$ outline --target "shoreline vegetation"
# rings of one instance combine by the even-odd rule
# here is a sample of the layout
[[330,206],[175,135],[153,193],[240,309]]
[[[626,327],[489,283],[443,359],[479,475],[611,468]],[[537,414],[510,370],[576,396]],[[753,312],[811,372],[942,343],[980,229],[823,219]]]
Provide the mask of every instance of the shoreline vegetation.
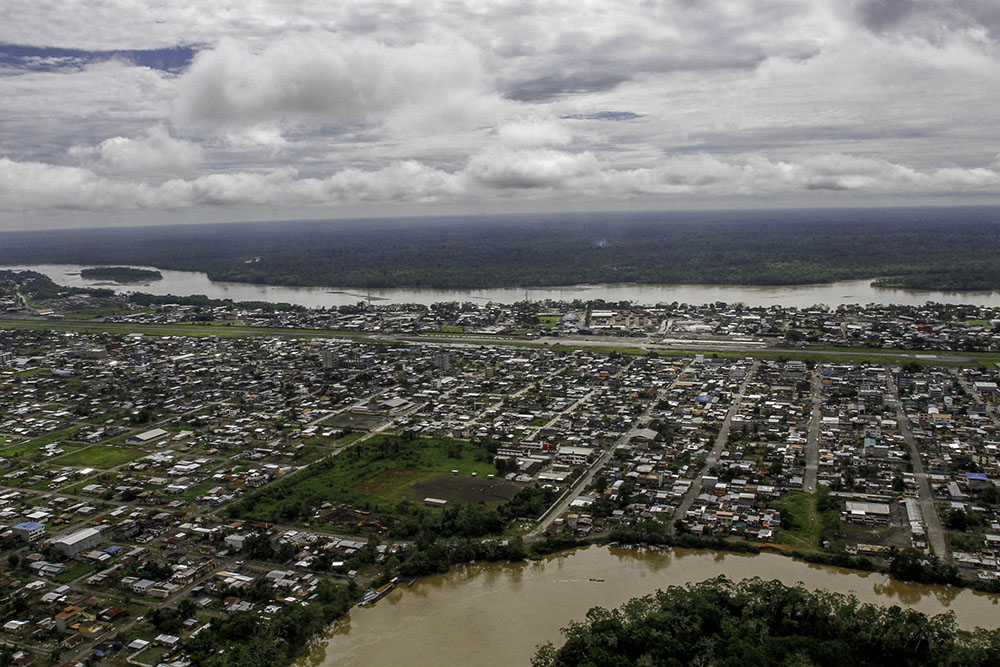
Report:
[[959,630],[952,613],[933,616],[905,608],[860,603],[854,595],[817,591],[756,578],[734,582],[722,576],[698,583],[671,587],[631,600],[618,609],[591,608],[583,622],[574,622],[562,630],[566,641],[558,649],[549,642],[538,649],[532,661],[533,667],[558,667],[582,664],[600,666],[713,664],[722,666],[759,665],[894,665],[993,665],[1000,645],[1000,630]]
[[[885,569],[866,558],[797,552],[767,548],[771,546],[686,534],[658,538],[656,543],[624,543],[610,538],[649,537],[656,533],[634,534],[619,532],[594,541],[581,541],[558,532],[528,545],[519,538],[505,539],[494,538],[470,539],[456,537],[428,540],[427,536],[418,536],[414,548],[394,557],[408,559],[394,574],[388,570],[371,582],[372,587],[383,585],[395,576],[404,579],[446,573],[456,566],[480,562],[501,562],[536,561],[548,556],[563,555],[587,546],[685,548],[751,554],[767,551],[813,563],[862,571],[886,573],[903,582],[946,584],[933,579],[932,571],[919,563],[916,553],[906,553],[906,562],[915,565],[913,571]],[[320,641],[330,626],[347,616],[361,598],[362,589],[353,582],[345,585],[326,582],[315,603],[305,607],[289,607],[269,620],[246,612],[237,614],[186,643],[185,649],[202,664],[214,667],[249,667],[291,664],[306,655],[312,642]],[[932,617],[897,605],[858,604],[853,596],[786,586],[777,581],[765,582],[757,578],[734,582],[723,576],[670,589],[685,590],[714,589],[721,586],[734,590],[751,589],[760,593],[762,587],[785,596],[798,597],[805,601],[843,603],[890,620],[906,619],[923,627],[943,627],[948,641],[962,649],[987,645],[1000,650],[1000,629],[965,631],[957,629],[952,613]],[[534,667],[550,667],[582,663],[565,660],[564,647],[557,650],[549,644],[540,648],[533,662]],[[359,552],[359,561],[374,560],[376,552],[373,541]],[[595,608],[587,617],[589,623],[593,612],[603,616],[618,613]],[[789,664],[835,665],[848,663],[819,661]],[[917,662],[911,664],[992,664],[960,661],[951,663]],[[587,624],[574,623],[569,626],[567,637]],[[603,663],[599,661],[590,664],[629,665],[633,662]],[[663,590],[640,599],[661,597]],[[763,661],[741,664],[771,664]],[[849,664],[891,664],[883,662]],[[715,604],[706,599],[704,605]]]
[[[395,576],[404,579],[446,573],[457,566],[480,562],[498,562],[537,561],[548,556],[565,555],[589,546],[608,546],[624,548],[682,548],[746,554],[773,553],[815,564],[866,572],[883,573],[903,582],[954,586],[990,594],[1000,594],[1000,586],[962,579],[954,567],[912,549],[894,551],[887,566],[865,557],[781,549],[771,544],[757,544],[718,537],[706,537],[683,533],[671,535],[665,523],[655,521],[641,530],[621,529],[594,540],[578,540],[563,532],[549,534],[537,541],[526,543],[519,538],[501,539],[490,537],[482,539],[447,538],[428,541],[429,537],[416,537],[420,547],[428,551],[413,559],[414,548],[399,556],[407,559],[398,570],[385,572],[372,582],[372,586],[383,585]],[[913,627],[941,629],[934,650],[959,651],[959,662],[926,661],[928,656],[919,649],[912,662],[870,661],[849,664],[953,664],[972,665],[993,663],[965,660],[987,645],[994,652],[1000,648],[1000,629],[959,630],[951,613],[932,617],[898,605],[859,604],[854,596],[787,586],[777,581],[766,582],[756,578],[733,582],[724,575],[682,587],[670,587],[665,590],[714,590],[721,586],[732,591],[749,590],[755,595],[772,594],[799,599],[801,603],[859,610],[892,623],[907,621]],[[579,662],[574,639],[558,650],[550,644],[541,647],[533,660],[533,667],[553,667],[578,664],[613,665],[647,664],[642,662]],[[336,598],[339,603],[353,603],[330,611],[327,626],[315,625],[311,634],[302,634],[301,650],[288,653],[288,659],[301,658],[311,641],[319,640],[329,625],[347,615],[360,596],[360,588],[350,585]],[[244,620],[257,636],[271,638],[280,637],[280,631],[266,623]],[[229,657],[238,661],[210,663],[215,665],[280,664],[254,661],[242,650]],[[737,662],[732,664],[787,664],[836,665],[849,663],[825,660],[812,656],[814,662]],[[576,638],[588,624],[572,623],[563,634]],[[620,612],[596,608],[586,616],[589,623],[594,613],[603,618]],[[230,629],[222,628],[218,638],[224,642],[232,639]],[[659,598],[665,592],[659,591],[639,599]],[[703,608],[707,609],[719,601],[703,600]],[[726,610],[720,607],[711,612],[715,614]],[[374,553],[373,545],[362,551]],[[266,653],[270,659],[274,659],[275,653]],[[887,655],[895,656],[895,647]]]
[[205,272],[211,280],[287,286],[370,288],[401,287],[455,289],[552,286],[609,283],[793,286],[870,278],[878,286],[928,290],[973,291],[1000,289],[1000,209],[993,207],[624,213],[479,217],[471,224],[467,217],[214,224],[138,228],[10,232],[0,234],[0,263],[126,264]]

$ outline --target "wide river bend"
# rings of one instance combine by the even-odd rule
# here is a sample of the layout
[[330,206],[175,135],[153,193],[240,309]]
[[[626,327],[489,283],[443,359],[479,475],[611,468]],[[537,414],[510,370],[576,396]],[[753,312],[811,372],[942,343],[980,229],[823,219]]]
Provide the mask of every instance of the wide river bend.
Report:
[[412,667],[528,665],[537,645],[549,641],[560,643],[559,629],[574,620],[582,621],[591,606],[616,607],[630,599],[672,585],[697,582],[723,574],[734,580],[755,577],[778,579],[791,586],[801,581],[807,588],[854,594],[863,602],[906,605],[931,615],[953,611],[960,627],[1000,627],[1000,598],[956,588],[899,583],[884,575],[810,564],[773,554],[746,555],[687,549],[647,550],[591,547],[537,561],[512,564],[476,564],[456,568],[447,574],[420,579],[410,588],[404,583],[372,608],[355,608],[347,618],[336,624],[299,667],[334,667],[392,665]]
[[355,304],[370,299],[373,304],[417,303],[426,305],[449,301],[510,304],[527,298],[533,301],[550,299],[563,301],[582,300],[629,301],[635,304],[648,305],[677,302],[698,305],[717,302],[742,303],[748,306],[765,306],[778,305],[803,308],[819,304],[835,307],[842,304],[881,304],[922,305],[927,302],[1000,306],[1000,292],[960,292],[918,291],[872,287],[868,279],[813,285],[774,286],[609,284],[524,288],[458,289],[431,289],[409,288],[379,289],[320,287],[295,287],[212,281],[202,272],[160,270],[164,279],[147,283],[121,285],[104,280],[83,279],[79,272],[85,265],[21,265],[0,267],[18,270],[31,269],[47,275],[57,284],[80,287],[108,287],[120,292],[140,291],[160,295],[170,294],[180,296],[200,294],[213,298],[240,301],[286,302],[315,308]]

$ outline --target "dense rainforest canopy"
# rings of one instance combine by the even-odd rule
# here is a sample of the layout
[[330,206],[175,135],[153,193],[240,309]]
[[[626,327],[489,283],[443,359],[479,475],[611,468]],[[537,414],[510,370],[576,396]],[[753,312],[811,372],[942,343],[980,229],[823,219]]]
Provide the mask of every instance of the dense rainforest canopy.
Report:
[[839,209],[549,215],[246,223],[0,233],[0,263],[128,264],[207,272],[211,279],[271,284],[384,288],[405,286],[445,288],[561,285],[595,283],[800,284],[864,278],[887,278],[889,284],[932,289],[1000,289],[1000,207]]
[[722,667],[775,666],[791,667],[824,666],[959,666],[1000,665],[1000,630],[963,631],[957,628],[953,613],[931,617],[910,609],[862,604],[853,596],[806,589],[754,578],[737,583],[721,577],[682,587],[674,586],[642,598],[633,599],[617,610],[591,609],[585,622],[573,624],[563,630],[566,640],[559,649],[548,643],[539,649],[533,661],[534,667],[598,667],[710,665]]

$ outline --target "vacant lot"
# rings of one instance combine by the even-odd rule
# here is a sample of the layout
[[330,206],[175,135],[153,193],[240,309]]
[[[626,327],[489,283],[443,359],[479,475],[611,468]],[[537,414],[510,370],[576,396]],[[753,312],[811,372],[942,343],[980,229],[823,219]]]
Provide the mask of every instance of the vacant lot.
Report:
[[72,439],[80,429],[79,425],[68,428],[52,431],[44,435],[27,440],[15,446],[0,451],[0,455],[5,456],[13,456],[22,455],[36,451],[43,446],[48,444]]
[[[41,439],[23,442],[19,444],[6,447],[0,450],[0,457],[11,458],[25,458],[34,461],[46,461],[50,459],[42,455],[40,451],[43,445],[51,442],[55,442],[58,438],[51,440],[45,439]],[[67,452],[71,452],[81,446],[60,441],[59,448]]]
[[839,512],[835,503],[827,509],[821,510],[818,506],[821,497],[826,498],[829,491],[822,486],[818,493],[809,493],[794,491],[787,494],[778,501],[782,514],[782,527],[778,534],[778,542],[799,549],[814,550],[820,548],[825,533],[835,533],[840,522]]
[[95,445],[52,459],[53,464],[78,467],[91,467],[103,469],[109,469],[144,456],[144,452],[138,450],[101,445]]
[[[507,497],[497,481],[486,479],[487,475],[496,473],[491,454],[481,445],[445,438],[410,438],[388,435],[379,435],[348,448],[336,456],[319,462],[302,471],[268,486],[232,506],[234,515],[271,521],[292,520],[309,516],[313,508],[327,501],[364,505],[369,509],[393,512],[400,500],[418,500],[433,495],[432,488],[442,493],[452,486],[451,494],[434,497],[491,501]],[[450,476],[452,470],[458,471],[454,480]],[[474,471],[478,479],[471,478]],[[491,491],[489,482],[495,485]]]

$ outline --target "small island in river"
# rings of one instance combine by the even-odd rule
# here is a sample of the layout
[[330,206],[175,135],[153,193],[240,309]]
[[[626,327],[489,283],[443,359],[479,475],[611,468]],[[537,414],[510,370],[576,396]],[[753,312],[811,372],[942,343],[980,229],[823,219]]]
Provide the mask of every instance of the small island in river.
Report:
[[157,270],[133,268],[129,267],[112,267],[105,266],[83,269],[80,273],[82,277],[90,279],[108,279],[119,283],[136,282],[145,282],[163,279],[162,274]]

